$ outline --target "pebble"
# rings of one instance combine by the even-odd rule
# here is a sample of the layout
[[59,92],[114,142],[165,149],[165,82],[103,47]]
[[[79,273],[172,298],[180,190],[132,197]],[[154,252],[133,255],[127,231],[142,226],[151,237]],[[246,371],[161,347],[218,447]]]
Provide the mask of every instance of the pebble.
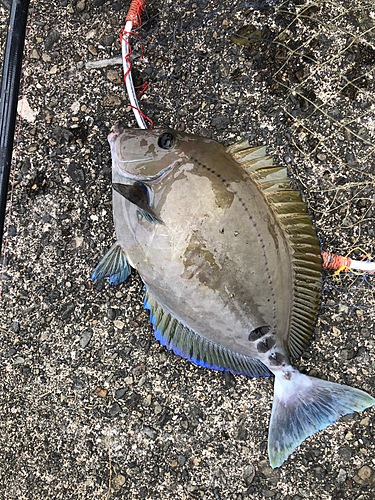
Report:
[[109,413],[111,417],[115,417],[116,416],[122,411],[120,405],[116,402],[114,402],[110,408]]
[[350,447],[346,445],[346,446],[341,447],[338,451],[338,453],[345,461],[349,461],[352,455],[352,452]]
[[245,467],[243,471],[243,478],[245,482],[246,486],[250,486],[255,476],[255,470],[253,466],[251,465],[249,465]]
[[77,3],[76,7],[78,12],[80,12],[84,11],[85,7],[85,0],[81,0]]
[[88,46],[88,50],[92,55],[97,56],[98,53],[96,48],[91,44]]
[[106,389],[102,389],[101,387],[97,387],[95,390],[95,394],[99,397],[104,398],[107,396],[108,392]]
[[70,162],[67,168],[67,172],[69,176],[70,176],[74,183],[78,184],[84,191],[85,187],[85,177],[83,169],[76,163],[74,162]]
[[177,455],[177,461],[180,466],[183,466],[186,462],[186,458],[182,455]]
[[113,69],[109,69],[107,73],[107,79],[113,83],[116,84],[120,84],[122,81],[119,75],[118,71],[117,71]]
[[107,315],[110,320],[114,320],[116,317],[116,309],[112,308],[108,308]]
[[119,399],[123,398],[127,391],[127,388],[120,388],[115,391],[115,396],[114,394],[115,399]]
[[71,108],[70,108],[73,114],[74,115],[78,114],[78,113],[80,109],[80,105],[79,101],[74,102],[71,106]]
[[80,347],[84,349],[89,343],[93,335],[93,331],[90,329],[88,329],[81,334],[80,341],[79,340]]
[[13,332],[17,334],[18,333],[20,332],[20,326],[18,321],[14,321],[12,326]]
[[52,29],[47,35],[47,36],[45,40],[45,49],[46,51],[50,51],[53,47],[53,46],[60,38],[60,34],[56,29]]
[[122,102],[119,96],[114,94],[108,94],[106,95],[105,95],[102,101],[102,105],[106,107],[116,107],[121,105],[123,103]]
[[340,468],[339,471],[339,473],[337,477],[337,481],[339,484],[343,484],[345,481],[347,476],[346,471]]
[[114,323],[114,325],[117,329],[122,330],[124,328],[125,324],[120,320],[115,320]]
[[30,56],[31,59],[35,60],[39,60],[40,58],[40,56],[37,50],[34,48],[31,53]]
[[366,465],[359,469],[357,475],[355,475],[353,479],[357,484],[364,485],[373,484],[375,481],[374,471],[368,466]]
[[111,485],[114,490],[117,491],[125,484],[126,477],[121,474],[117,474],[112,480]]
[[16,353],[16,349],[12,348],[9,350],[8,350],[4,357],[7,358],[11,357]]
[[100,44],[106,47],[110,47],[115,41],[116,40],[114,36],[112,35],[107,35],[100,38]]
[[150,427],[146,426],[143,428],[143,432],[149,437],[153,439],[154,439],[155,435],[155,430]]

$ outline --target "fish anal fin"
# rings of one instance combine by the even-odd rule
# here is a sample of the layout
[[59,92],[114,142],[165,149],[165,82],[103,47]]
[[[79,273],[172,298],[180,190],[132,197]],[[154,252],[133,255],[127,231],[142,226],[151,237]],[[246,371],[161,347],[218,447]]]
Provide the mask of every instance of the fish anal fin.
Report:
[[155,337],[164,346],[178,355],[200,366],[222,371],[228,371],[232,373],[244,375],[252,377],[269,376],[270,372],[260,361],[235,352],[228,349],[205,338],[183,324],[168,311],[154,296],[150,291],[146,291],[144,307],[150,310],[150,318],[155,330]]
[[131,273],[131,269],[128,262],[125,252],[119,243],[115,243],[101,260],[95,269],[91,279],[94,280],[110,277],[109,284],[117,285],[125,281]]
[[375,404],[375,399],[361,390],[307,376],[294,370],[285,377],[282,371],[275,374],[275,389],[268,438],[268,451],[270,463],[273,468],[280,466],[294,450],[301,443],[308,437],[330,425],[342,416],[349,413],[361,411]]

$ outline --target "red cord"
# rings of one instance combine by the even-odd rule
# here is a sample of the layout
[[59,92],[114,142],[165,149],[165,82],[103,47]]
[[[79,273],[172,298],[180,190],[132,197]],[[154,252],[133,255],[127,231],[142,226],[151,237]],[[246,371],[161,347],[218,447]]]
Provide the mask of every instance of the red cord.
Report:
[[321,252],[323,263],[322,261],[323,268],[327,269],[331,269],[336,271],[340,270],[341,271],[347,272],[350,270],[351,260],[349,257],[343,257],[332,253],[326,252]]
[[136,28],[140,26],[141,25],[141,21],[140,12],[143,12],[145,10],[144,7],[147,1],[148,0],[132,0],[128,13],[126,17],[126,22],[131,21],[134,28]]

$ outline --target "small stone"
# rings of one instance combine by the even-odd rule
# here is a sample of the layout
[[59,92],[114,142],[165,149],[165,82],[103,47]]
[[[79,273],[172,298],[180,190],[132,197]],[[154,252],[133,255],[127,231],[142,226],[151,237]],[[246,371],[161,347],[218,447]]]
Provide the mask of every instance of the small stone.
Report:
[[24,364],[25,360],[25,359],[19,356],[14,360],[14,364],[16,365],[20,364]]
[[341,355],[343,360],[350,360],[356,357],[356,351],[352,349],[344,349],[343,351],[342,349]]
[[88,46],[88,50],[92,55],[97,56],[98,53],[96,48],[91,44]]
[[245,482],[246,486],[250,486],[255,476],[255,470],[253,466],[251,465],[249,465],[245,467],[243,473],[243,478]]
[[115,41],[116,40],[114,36],[112,35],[107,35],[100,38],[100,44],[105,47],[110,47]]
[[107,79],[113,83],[116,84],[120,84],[122,81],[119,75],[118,71],[117,71],[113,69],[109,69],[107,73]]
[[79,101],[74,102],[71,106],[71,110],[73,114],[74,115],[78,114],[78,113],[80,109],[80,105]]
[[156,402],[155,404],[154,402],[154,411],[155,415],[157,415],[161,413],[162,412],[162,408],[160,404]]
[[186,462],[186,458],[182,455],[178,455],[177,457],[177,461],[180,466],[183,466]]
[[84,331],[81,335],[79,343],[81,348],[83,349],[87,346],[91,339],[93,335],[93,331],[91,329],[87,329],[89,330]]
[[327,157],[325,154],[319,153],[317,156],[317,158],[321,161],[325,161]]
[[112,487],[115,491],[118,491],[125,483],[126,477],[121,474],[119,474],[113,478],[111,483]]
[[153,439],[154,439],[155,435],[155,430],[150,427],[145,426],[143,429],[143,432],[149,437]]
[[132,385],[133,383],[133,377],[129,376],[130,377],[126,377],[124,380],[127,385]]
[[339,484],[343,484],[345,481],[347,476],[346,471],[340,468],[339,471],[339,473],[337,477],[337,481]]
[[366,466],[363,466],[353,478],[356,483],[362,485],[366,485],[371,484],[375,482],[374,472],[369,466],[365,465]]
[[113,107],[120,106],[122,103],[121,99],[116,95],[112,94],[108,94],[106,95],[105,95],[102,101],[102,105],[106,107]]
[[350,447],[348,446],[342,446],[338,451],[339,455],[346,461],[349,461],[352,455],[352,452]]
[[45,40],[45,50],[50,51],[55,43],[60,39],[60,34],[56,29],[52,29],[47,35],[46,39]]
[[121,409],[120,405],[116,402],[114,403],[113,403],[109,411],[110,416],[113,417],[117,416],[121,411]]
[[17,334],[18,333],[20,332],[20,326],[18,321],[14,321],[12,326],[13,332]]
[[368,426],[370,422],[369,417],[366,417],[360,421],[360,425],[367,426]]
[[114,394],[115,399],[122,399],[126,393],[127,391],[127,389],[125,388],[120,388],[115,391],[115,396]]
[[85,0],[81,0],[77,3],[76,7],[78,12],[82,12],[85,8]]
[[37,50],[34,48],[31,53],[30,56],[31,59],[38,60],[40,59],[40,56]]
[[108,308],[107,315],[110,320],[114,320],[116,317],[116,309],[112,308]]
[[78,378],[76,378],[73,383],[72,386],[72,390],[75,391],[82,391],[85,387],[85,385],[84,381]]
[[51,75],[55,75],[58,71],[58,67],[57,65],[53,65],[49,72]]
[[11,357],[16,353],[16,349],[12,348],[9,350],[8,350],[4,357],[7,358]]
[[151,405],[151,401],[152,397],[149,393],[149,395],[147,395],[143,402],[143,404],[145,407],[149,407]]
[[193,459],[193,462],[194,466],[198,466],[200,464],[201,460],[200,458],[196,457]]
[[123,329],[125,325],[122,321],[119,320],[116,320],[114,321],[114,325],[117,329],[121,330]]
[[108,391],[105,389],[103,389],[99,387],[98,386],[95,390],[95,394],[99,397],[104,398],[107,396]]

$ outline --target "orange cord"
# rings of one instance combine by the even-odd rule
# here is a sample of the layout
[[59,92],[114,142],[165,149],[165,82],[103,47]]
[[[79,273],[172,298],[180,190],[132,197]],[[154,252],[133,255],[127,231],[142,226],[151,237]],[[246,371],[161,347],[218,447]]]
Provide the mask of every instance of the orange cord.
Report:
[[128,13],[126,17],[126,22],[131,21],[134,28],[140,27],[141,23],[140,12],[144,12],[144,7],[147,1],[148,0],[132,0]]
[[326,252],[321,252],[323,263],[322,261],[323,268],[335,270],[337,272],[347,272],[350,270],[351,260],[349,257],[343,257],[332,253]]

